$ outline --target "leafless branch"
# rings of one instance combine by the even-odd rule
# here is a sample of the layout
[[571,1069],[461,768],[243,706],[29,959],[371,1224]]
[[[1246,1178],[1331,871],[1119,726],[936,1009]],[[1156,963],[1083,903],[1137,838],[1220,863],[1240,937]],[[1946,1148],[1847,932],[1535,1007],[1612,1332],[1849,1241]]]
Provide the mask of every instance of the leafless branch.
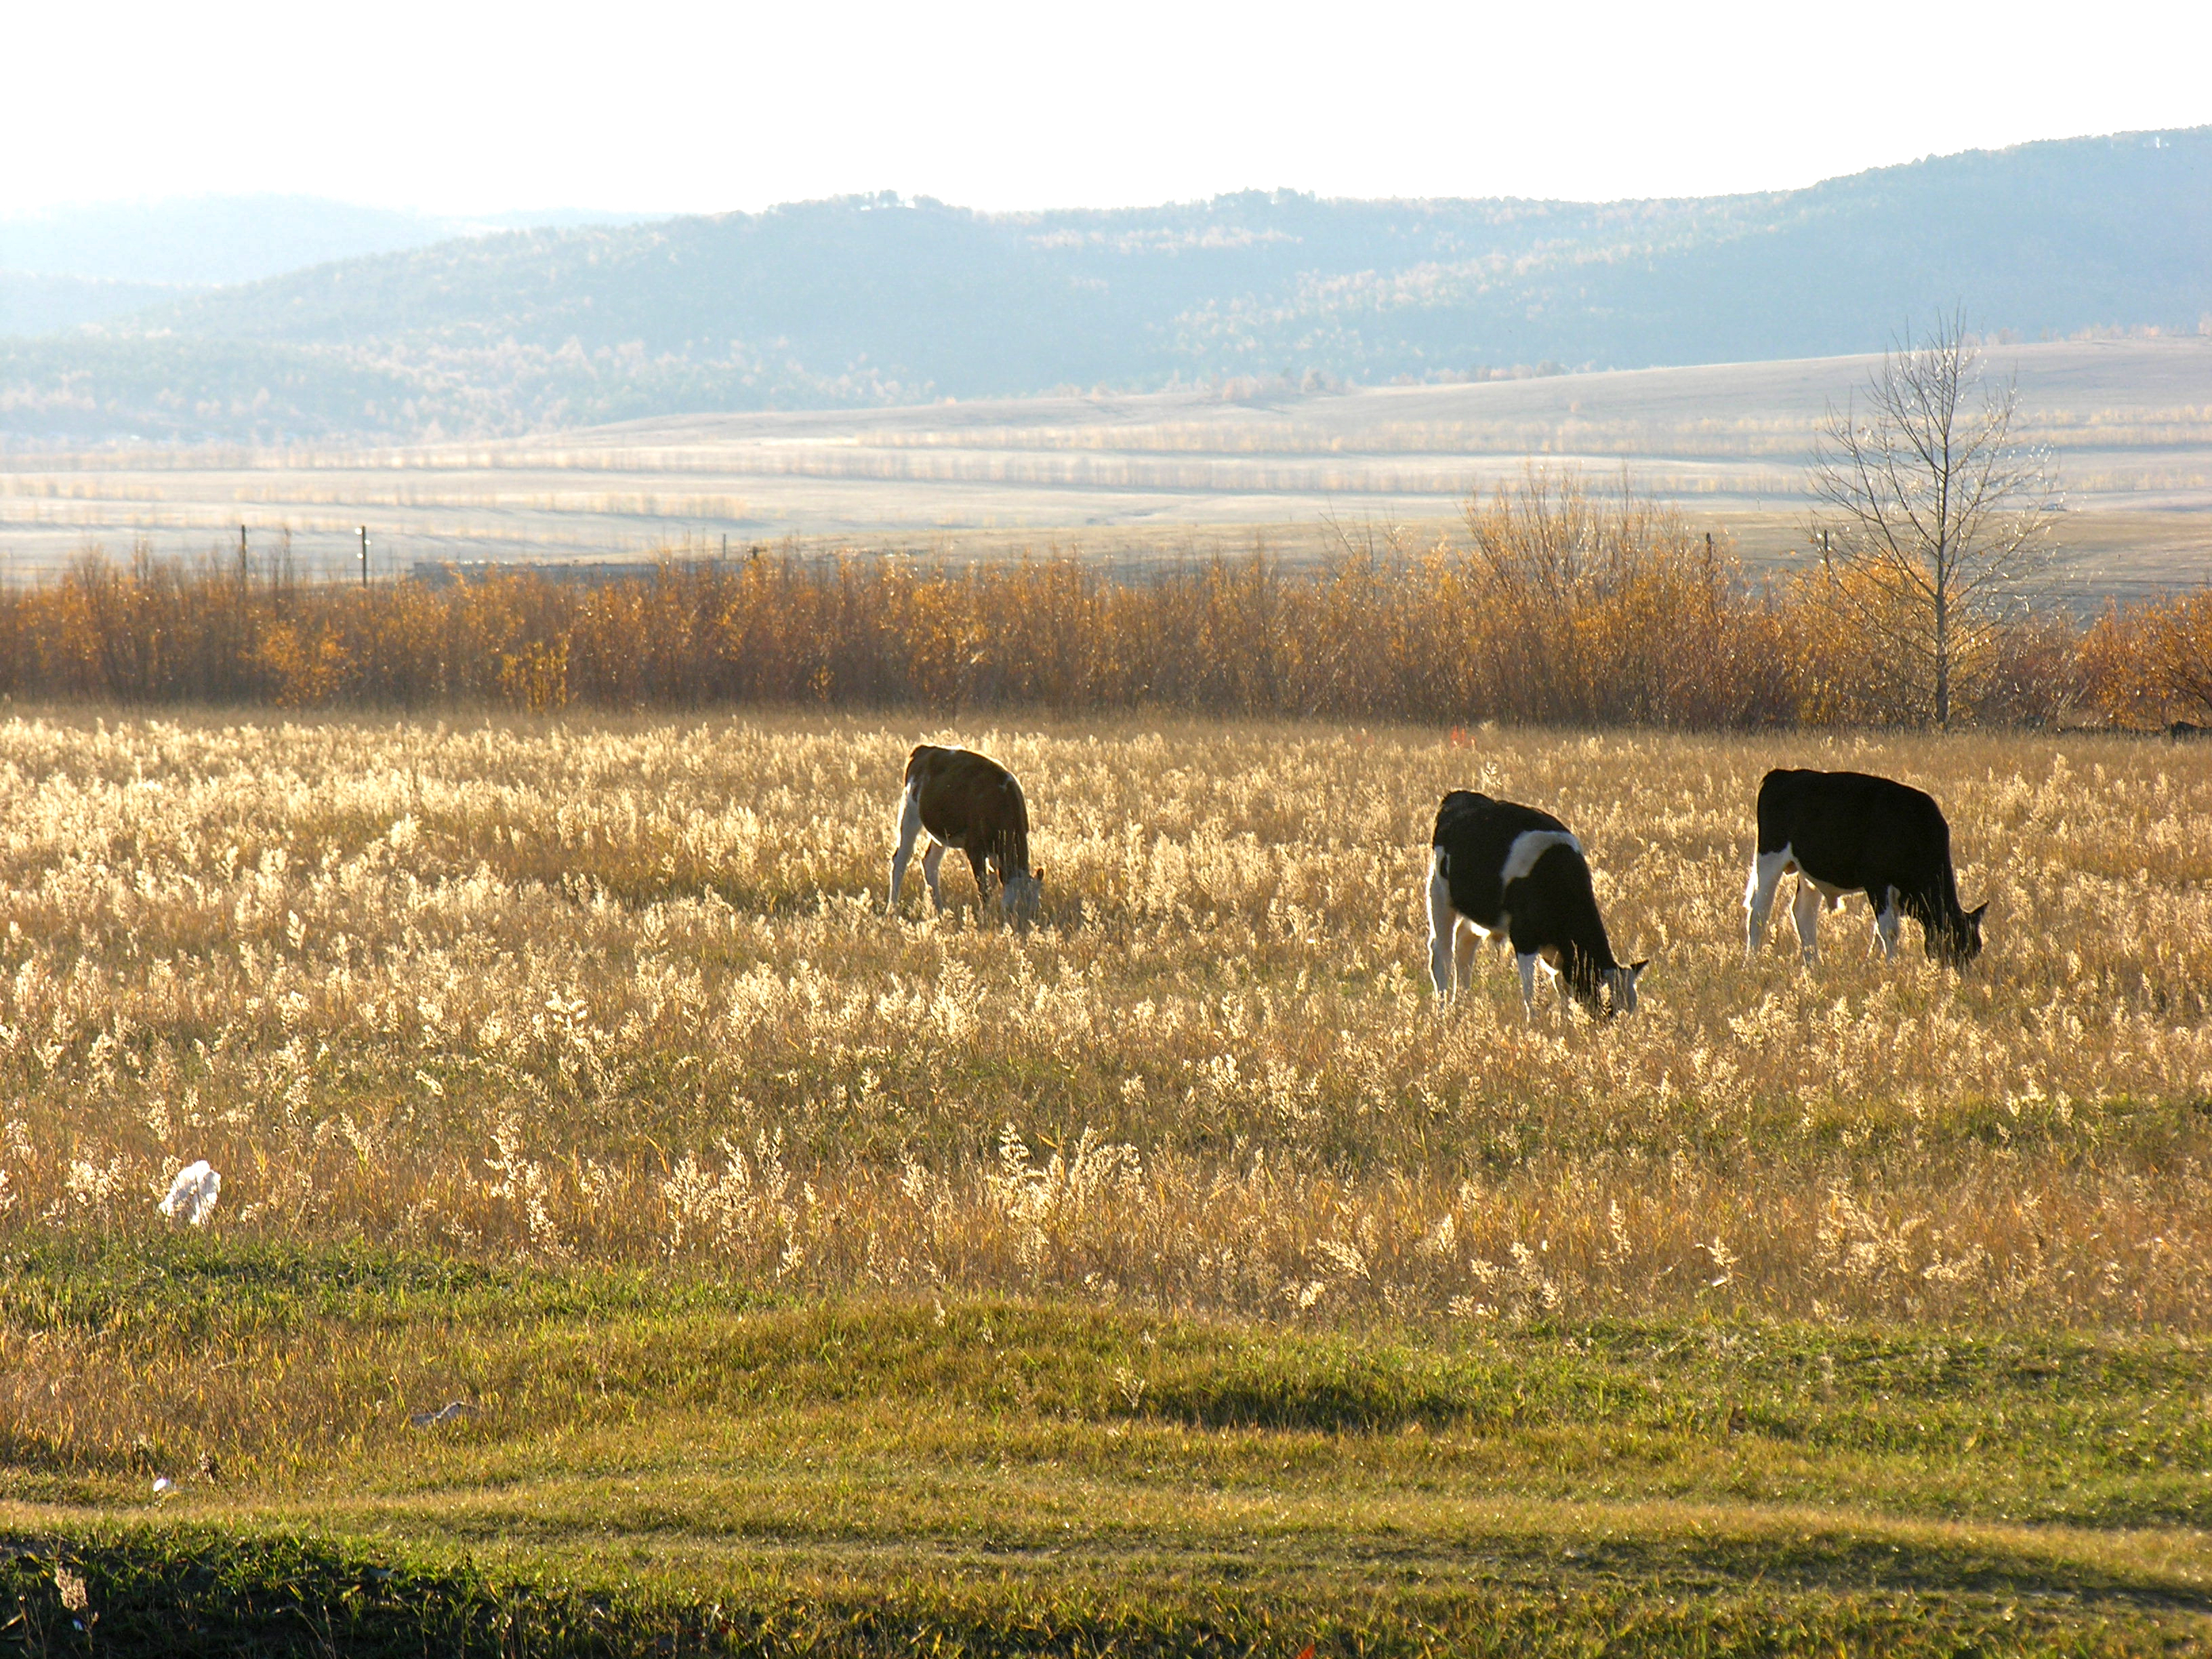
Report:
[[1885,653],[1904,699],[1942,727],[1972,699],[1974,678],[2002,622],[2020,605],[2051,558],[2051,521],[2063,503],[2049,453],[2010,443],[2017,385],[1984,382],[1978,349],[1956,313],[1917,346],[1901,342],[1885,355],[1863,395],[1826,412],[1808,483],[1816,503],[1811,527],[1829,556],[1823,590],[1838,613],[1867,635],[1869,653]]

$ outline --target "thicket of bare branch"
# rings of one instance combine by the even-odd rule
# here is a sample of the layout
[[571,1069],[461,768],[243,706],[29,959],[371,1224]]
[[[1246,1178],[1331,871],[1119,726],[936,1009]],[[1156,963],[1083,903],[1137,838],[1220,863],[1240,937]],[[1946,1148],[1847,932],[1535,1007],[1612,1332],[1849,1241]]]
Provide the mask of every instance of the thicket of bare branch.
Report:
[[2008,624],[2021,619],[2024,592],[2050,560],[2049,523],[2062,498],[2047,451],[2012,441],[2015,385],[1986,381],[1962,317],[1950,318],[1919,343],[1887,351],[1860,401],[1828,411],[1812,469],[1815,536],[1826,556],[1810,594],[1864,639],[1867,677],[1893,710],[1947,728],[1960,708],[1972,708],[2000,667]]

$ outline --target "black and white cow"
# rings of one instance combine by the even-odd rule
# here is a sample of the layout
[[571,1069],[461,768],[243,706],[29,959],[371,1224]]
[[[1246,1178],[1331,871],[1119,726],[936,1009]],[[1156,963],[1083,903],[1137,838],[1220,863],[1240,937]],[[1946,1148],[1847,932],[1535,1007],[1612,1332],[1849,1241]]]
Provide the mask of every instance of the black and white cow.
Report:
[[1776,769],[1765,775],[1758,794],[1756,856],[1746,891],[1747,959],[1757,953],[1782,877],[1793,872],[1799,878],[1792,912],[1805,960],[1815,960],[1818,914],[1853,891],[1865,892],[1873,908],[1876,939],[1886,957],[1895,955],[1900,915],[1922,923],[1928,955],[1954,966],[1971,962],[1982,950],[1981,923],[1987,904],[1966,912],[1960,904],[1945,816],[1929,795],[1893,780],[1857,772]]
[[1505,936],[1516,956],[1525,1010],[1533,1020],[1536,969],[1540,964],[1594,1015],[1632,1012],[1638,1006],[1637,984],[1645,962],[1622,966],[1615,960],[1596,904],[1589,872],[1580,843],[1559,819],[1539,810],[1461,790],[1444,796],[1436,820],[1427,894],[1431,978],[1437,997],[1445,1000],[1468,981],[1477,940]]
[[1038,872],[1030,867],[1028,841],[1030,823],[1021,786],[1005,768],[973,750],[924,744],[913,750],[905,771],[895,849],[890,861],[888,913],[894,912],[915,839],[926,834],[929,842],[921,864],[933,902],[941,908],[939,870],[947,847],[957,847],[967,854],[981,898],[988,899],[992,873],[1000,880],[1000,910],[1024,930],[1038,909],[1042,889]]

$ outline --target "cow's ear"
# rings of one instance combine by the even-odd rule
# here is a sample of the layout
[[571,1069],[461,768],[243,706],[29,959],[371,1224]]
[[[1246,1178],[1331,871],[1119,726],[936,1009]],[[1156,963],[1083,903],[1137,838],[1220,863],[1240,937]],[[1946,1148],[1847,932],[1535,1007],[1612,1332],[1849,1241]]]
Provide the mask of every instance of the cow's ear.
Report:
[[1985,902],[1967,914],[1967,921],[1978,927],[1990,906],[1989,902]]
[[1649,964],[1649,958],[1635,962],[1629,966],[1629,971],[1632,976],[1639,976],[1641,973]]
[[1029,873],[1031,878],[1041,883],[1045,867],[1040,863],[1032,866]]

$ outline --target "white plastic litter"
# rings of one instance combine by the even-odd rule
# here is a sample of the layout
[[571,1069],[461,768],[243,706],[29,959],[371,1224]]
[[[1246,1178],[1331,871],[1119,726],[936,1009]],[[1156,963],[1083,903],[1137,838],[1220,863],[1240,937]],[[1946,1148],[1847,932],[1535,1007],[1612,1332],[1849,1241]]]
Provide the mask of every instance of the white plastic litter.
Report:
[[221,1185],[221,1176],[204,1159],[191,1164],[179,1173],[158,1207],[161,1214],[194,1226],[204,1224],[216,1208]]
[[408,1419],[411,1426],[420,1429],[439,1425],[465,1416],[473,1416],[480,1413],[480,1408],[468,1402],[453,1400],[440,1410],[411,1413]]

